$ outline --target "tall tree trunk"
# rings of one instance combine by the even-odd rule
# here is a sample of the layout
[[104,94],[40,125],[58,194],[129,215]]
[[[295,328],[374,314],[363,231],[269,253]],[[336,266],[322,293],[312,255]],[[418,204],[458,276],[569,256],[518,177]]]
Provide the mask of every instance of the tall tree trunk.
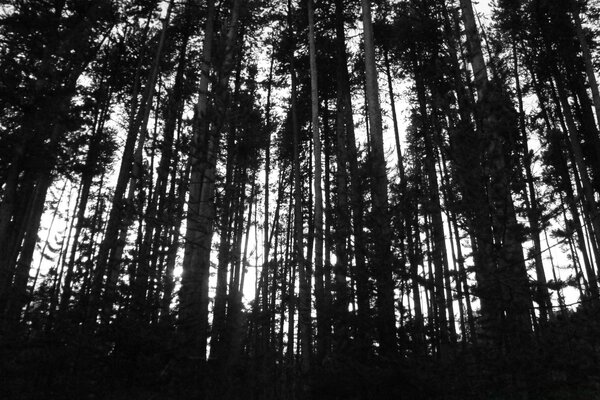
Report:
[[369,120],[371,134],[372,188],[374,227],[375,247],[374,266],[378,289],[377,299],[378,313],[378,331],[381,348],[384,354],[390,354],[396,352],[396,334],[394,292],[394,286],[392,274],[391,231],[388,215],[387,180],[387,175],[383,144],[383,131],[381,110],[379,100],[379,92],[370,4],[370,0],[362,0],[365,58],[366,84]]
[[[457,215],[453,212],[448,213],[448,224],[451,237],[454,236],[454,241],[456,248],[456,256],[455,265],[457,268],[456,275],[456,283],[457,291],[464,296],[467,313],[467,321],[469,329],[468,338],[474,343],[476,343],[476,334],[475,323],[470,296],[470,289],[468,283],[468,278],[465,266],[465,256],[464,258],[461,242],[461,237],[458,226]],[[454,193],[451,188],[450,176],[443,150],[441,153],[440,166],[445,182],[446,191],[444,189],[445,198],[444,202],[450,207],[456,205],[457,201]],[[464,330],[462,335],[465,335]]]
[[179,314],[179,324],[188,353],[192,359],[196,359],[202,362],[206,359],[206,350],[208,334],[208,282],[210,264],[201,256],[205,252],[210,252],[210,242],[208,249],[202,249],[207,244],[204,238],[212,228],[207,225],[206,219],[201,213],[202,207],[204,175],[209,152],[213,150],[207,146],[208,140],[208,124],[207,117],[208,97],[215,19],[215,7],[214,0],[207,0],[207,14],[205,26],[200,82],[198,90],[199,98],[195,108],[194,129],[191,145],[192,151],[189,161],[190,165],[190,175],[189,194],[182,277],[181,282]]
[[[217,80],[213,88],[214,94],[214,106],[210,109],[212,116],[212,126],[208,129],[208,121],[200,121],[207,116],[199,102],[197,113],[197,118],[204,128],[207,136],[206,159],[206,170],[195,169],[194,158],[191,158],[192,170],[188,216],[188,231],[186,235],[187,242],[184,257],[184,275],[187,271],[185,291],[183,277],[180,308],[180,320],[186,340],[190,343],[192,354],[200,360],[205,360],[208,328],[208,284],[214,220],[216,216],[215,189],[217,158],[220,151],[221,130],[226,120],[226,116],[229,106],[229,79],[235,63],[238,23],[240,12],[241,0],[233,0],[224,42],[224,51],[222,60],[216,67]],[[208,24],[215,17],[208,17],[206,36],[211,36]],[[203,83],[201,78],[200,93],[208,82]],[[196,183],[196,179],[202,179],[201,187]],[[200,189],[200,197],[195,191]],[[212,59],[205,59],[206,64]],[[214,9],[209,11],[214,14]]]
[[162,280],[163,293],[161,303],[160,320],[166,324],[173,320],[173,315],[171,312],[171,304],[173,299],[175,284],[174,276],[175,266],[179,245],[180,230],[183,219],[183,211],[188,187],[190,172],[190,163],[187,163],[178,180],[177,178],[177,168],[174,168],[171,175],[171,186],[168,197],[177,203],[174,207],[168,209],[167,212],[171,211],[170,215],[176,215],[168,231],[168,241],[166,245],[167,251],[165,271]]
[[[405,174],[404,163],[400,138],[395,102],[395,97],[393,87],[391,69],[388,51],[384,50],[384,60],[391,108],[395,143],[397,158],[397,165],[400,182],[401,191],[400,194],[402,200],[404,200],[406,183],[405,182]],[[404,264],[406,259],[404,242],[405,236],[405,220],[404,215],[401,215],[399,220],[400,222],[400,251],[402,262]],[[400,208],[401,213],[405,214],[403,201],[401,201]]]
[[[311,342],[311,306],[309,284],[310,275],[308,271],[304,254],[304,250],[302,200],[303,196],[300,156],[300,150],[301,143],[297,111],[297,83],[294,59],[292,54],[290,58],[290,63],[291,83],[292,87],[291,94],[291,106],[293,138],[294,188],[294,241],[295,245],[294,254],[295,265],[297,266],[299,283],[298,308],[298,318],[299,340],[301,352],[301,363],[302,371],[305,375],[310,370],[312,349]],[[287,12],[291,12],[290,8]]]
[[521,136],[523,156],[523,164],[525,169],[527,188],[524,194],[528,217],[531,233],[530,233],[534,246],[534,261],[537,279],[537,286],[535,292],[535,297],[540,309],[540,318],[544,323],[552,313],[552,305],[548,291],[547,282],[542,257],[542,250],[540,236],[540,215],[531,166],[531,155],[529,154],[528,139],[526,129],[522,90],[521,88],[517,52],[515,44],[513,43],[513,49],[514,73],[518,105],[519,121],[519,125]]
[[[349,167],[350,205],[352,212],[352,232],[354,236],[354,257],[356,261],[355,277],[356,285],[356,299],[358,307],[357,336],[360,346],[366,345],[370,314],[368,279],[368,274],[366,262],[367,250],[364,229],[364,205],[362,195],[362,184],[358,164],[358,155],[355,136],[349,74],[347,68],[348,62],[346,50],[343,12],[344,8],[342,0],[335,0],[336,30],[337,86],[338,94],[338,117],[342,118],[343,127],[337,127],[344,130],[337,133],[344,136],[338,139],[339,156],[338,164],[343,164],[343,158],[347,159]],[[348,294],[344,288],[346,280],[343,268],[344,264],[340,264],[340,268],[336,274],[336,290],[339,297],[338,308],[341,313],[345,314],[348,308],[346,300]],[[349,219],[339,222],[350,224],[350,215],[345,215]],[[338,258],[339,263],[344,262],[344,258]],[[342,173],[342,168],[338,166],[338,173]],[[354,299],[354,295],[349,295],[350,299]]]
[[[161,156],[157,170],[157,177],[154,189],[149,199],[145,214],[146,226],[139,257],[139,272],[150,274],[157,269],[158,253],[163,232],[163,227],[168,220],[165,210],[167,201],[167,186],[170,169],[173,163],[174,154],[174,134],[182,112],[185,80],[184,74],[187,63],[187,50],[189,38],[189,29],[185,28],[179,51],[179,58],[173,87],[168,97],[165,115],[165,122],[161,147]],[[140,280],[136,279],[134,283],[134,295],[132,299],[133,305],[139,312],[143,305],[148,282],[142,275]],[[186,8],[184,17],[188,25],[187,17],[191,11]]]
[[332,234],[332,225],[333,210],[331,206],[334,202],[331,195],[331,156],[332,152],[331,143],[332,134],[330,114],[329,101],[325,100],[323,110],[323,115],[324,157],[324,193],[325,197],[324,206],[325,225],[324,236],[324,242],[325,246],[323,278],[324,282],[324,296],[325,316],[324,329],[326,329],[325,346],[328,352],[332,350],[332,327],[333,321],[332,317],[333,295],[332,268],[331,257],[332,253],[332,249],[335,249],[334,238]]
[[[529,318],[530,301],[527,278],[521,244],[517,232],[518,226],[510,191],[508,179],[510,171],[507,161],[510,150],[503,144],[511,142],[509,137],[516,128],[510,118],[510,109],[500,91],[489,84],[486,66],[481,49],[481,42],[477,29],[471,0],[460,0],[464,25],[467,38],[470,60],[474,73],[474,84],[477,91],[478,103],[477,116],[480,123],[485,155],[484,166],[489,172],[488,188],[489,204],[492,208],[493,241],[488,236],[491,230],[487,229],[484,237],[476,233],[479,263],[478,274],[482,305],[482,312],[485,324],[489,324],[489,330],[493,337],[499,335],[517,340],[526,339],[531,328]],[[487,223],[485,218],[473,222],[476,226]],[[488,243],[494,243],[499,250],[496,255]],[[475,203],[474,207],[489,208],[485,203]]]
[[425,151],[424,166],[428,190],[430,201],[425,201],[427,205],[425,213],[428,213],[432,220],[432,247],[433,263],[435,267],[434,282],[435,291],[434,289],[435,302],[437,310],[437,318],[440,331],[440,341],[444,344],[449,343],[450,339],[450,334],[447,316],[446,315],[446,300],[444,282],[444,271],[447,267],[448,262],[447,258],[446,241],[443,226],[443,222],[440,199],[440,194],[435,165],[435,157],[432,139],[433,134],[427,111],[427,102],[421,67],[418,62],[415,54],[413,60],[413,65],[415,69],[415,79],[419,105],[419,109],[425,144]]
[[[239,161],[237,155],[238,151],[236,143],[238,129],[234,121],[227,138],[227,151],[225,171],[224,193],[222,200],[220,227],[220,243],[218,253],[217,280],[213,313],[213,320],[210,359],[220,359],[224,356],[223,352],[227,346],[221,343],[222,339],[226,333],[226,316],[228,301],[232,300],[231,293],[227,295],[227,273],[228,267],[231,263],[233,276],[233,262],[237,255],[236,243],[239,230],[240,221],[235,219],[236,201],[238,206],[238,215],[243,208],[247,176],[242,166],[238,166]],[[238,97],[240,85],[241,64],[238,63],[235,82],[234,99]],[[232,248],[232,236],[233,238],[233,251]],[[237,231],[235,225],[239,225]],[[233,285],[229,285],[230,291]]]
[[324,298],[323,257],[323,220],[322,177],[322,160],[321,141],[319,125],[319,103],[315,35],[315,24],[313,0],[307,0],[309,32],[308,34],[310,66],[311,90],[311,104],[312,126],[314,157],[314,228],[315,250],[315,303],[317,315],[317,359],[322,359],[325,355],[327,350],[326,346],[328,331]]
[[[264,209],[263,236],[263,264],[261,274],[262,285],[259,290],[262,297],[262,312],[267,312],[268,308],[269,286],[269,273],[270,239],[269,235],[270,185],[271,161],[271,107],[272,95],[273,73],[275,59],[272,48],[267,89],[267,96],[265,112],[265,127],[267,135],[267,139],[265,145]],[[261,347],[263,352],[267,350],[271,336],[270,331],[271,324],[270,318],[263,318]],[[282,196],[280,192],[277,198],[276,213],[277,214]],[[274,276],[272,285],[275,286]],[[260,295],[258,289],[256,295]],[[255,305],[258,307],[258,300]],[[275,227],[276,221],[273,222]],[[275,274],[275,267],[273,271]]]

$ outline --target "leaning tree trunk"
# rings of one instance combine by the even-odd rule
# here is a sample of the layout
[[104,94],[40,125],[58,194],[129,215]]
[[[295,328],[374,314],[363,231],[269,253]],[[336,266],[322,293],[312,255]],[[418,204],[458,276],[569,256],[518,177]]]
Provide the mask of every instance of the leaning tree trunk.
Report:
[[[174,136],[177,126],[177,122],[180,118],[183,110],[183,103],[185,79],[184,75],[187,62],[187,50],[189,38],[189,29],[185,28],[184,36],[179,49],[179,57],[174,84],[171,92],[168,97],[165,115],[165,123],[163,131],[163,139],[161,147],[161,156],[157,170],[157,177],[155,186],[146,208],[145,218],[146,222],[144,235],[140,251],[138,269],[149,274],[156,273],[159,247],[163,230],[163,224],[168,222],[162,218],[165,214],[167,191],[167,185],[170,169],[173,163],[174,154]],[[134,284],[135,288],[132,300],[135,312],[140,311],[145,300],[144,292],[148,289],[148,280],[143,277],[140,281],[136,278]],[[190,11],[186,9],[186,18]]]
[[[149,104],[151,104],[155,88],[155,84],[158,74],[160,57],[164,43],[168,22],[168,18],[164,21],[160,39],[138,114],[132,122],[126,140],[113,197],[113,204],[110,212],[104,237],[99,249],[90,298],[87,320],[88,324],[93,325],[97,316],[105,274],[107,276],[106,291],[102,302],[103,314],[106,320],[112,309],[115,298],[114,294],[120,259],[116,259],[115,251],[119,248],[118,240],[123,229],[122,224],[126,204],[125,193],[132,178],[136,153],[136,143],[140,134],[140,130],[144,130],[148,120]],[[169,17],[173,1],[170,2],[169,9]]]
[[572,4],[572,11],[577,38],[581,48],[587,77],[591,92],[596,113],[596,118],[598,129],[600,129],[600,94],[592,60],[590,49],[583,31],[578,0],[570,0]]
[[85,214],[88,204],[90,192],[94,175],[91,170],[96,163],[102,134],[103,134],[104,124],[110,108],[111,89],[107,88],[105,102],[102,106],[102,111],[98,110],[95,123],[95,129],[90,141],[87,152],[85,167],[81,177],[81,186],[79,198],[77,204],[76,224],[69,256],[61,298],[59,304],[59,313],[64,313],[68,308],[72,292],[72,283],[74,276],[74,270],[80,236],[84,226],[84,220]]

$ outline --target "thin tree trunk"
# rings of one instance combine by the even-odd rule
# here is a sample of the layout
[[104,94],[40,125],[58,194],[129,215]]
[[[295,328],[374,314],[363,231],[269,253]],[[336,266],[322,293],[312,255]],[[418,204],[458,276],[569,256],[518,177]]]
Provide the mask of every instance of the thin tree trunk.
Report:
[[94,135],[90,138],[84,170],[81,177],[81,186],[80,195],[77,204],[76,225],[69,258],[59,305],[59,313],[64,313],[68,308],[72,292],[72,281],[74,277],[74,269],[79,243],[79,239],[83,229],[85,213],[88,205],[89,197],[94,175],[90,171],[96,163],[102,134],[104,129],[104,124],[109,112],[110,106],[111,90],[107,86],[105,103],[96,117]]
[[[155,187],[149,199],[145,214],[146,226],[139,258],[140,271],[146,271],[150,274],[157,270],[158,253],[164,225],[169,219],[165,211],[167,200],[167,185],[170,169],[173,163],[174,153],[173,155],[174,134],[183,110],[183,102],[185,79],[184,73],[187,62],[187,49],[189,38],[189,30],[186,28],[179,50],[179,57],[173,89],[168,97],[165,115],[165,122],[161,147],[161,156],[157,170],[157,177]],[[142,282],[136,279],[135,288],[134,306],[141,310],[144,300],[143,291],[152,286],[142,277]],[[186,8],[185,19],[191,11]],[[190,23],[186,20],[186,24]]]
[[310,66],[312,131],[314,155],[314,209],[315,269],[315,303],[317,315],[317,359],[320,360],[325,356],[327,350],[326,345],[328,333],[325,304],[324,303],[323,250],[323,224],[324,220],[323,213],[322,184],[322,158],[321,143],[319,123],[319,104],[317,70],[315,36],[315,21],[313,0],[307,0],[309,32],[308,34]]
[[548,291],[547,282],[542,257],[542,251],[540,237],[540,223],[539,218],[540,214],[536,194],[531,166],[531,155],[529,154],[528,139],[526,129],[524,108],[523,101],[518,64],[518,58],[515,44],[513,44],[514,77],[515,77],[518,106],[519,120],[519,125],[521,136],[523,156],[523,164],[525,169],[527,188],[524,194],[531,234],[531,238],[534,245],[534,262],[536,270],[537,284],[535,291],[536,302],[538,303],[540,312],[540,320],[545,323],[552,312],[552,305]]
[[[272,93],[273,75],[275,59],[272,48],[267,89],[267,96],[265,112],[265,127],[267,135],[265,146],[264,209],[263,236],[263,265],[261,273],[262,284],[256,295],[262,294],[262,313],[267,312],[268,307],[269,281],[269,273],[270,239],[269,235],[270,187],[271,159],[271,109]],[[263,352],[267,350],[271,336],[270,331],[271,323],[270,318],[263,318],[264,323],[261,331],[262,335],[261,347]],[[276,220],[282,196],[281,190],[277,198],[276,213]],[[273,286],[275,287],[275,280],[273,276]],[[258,300],[254,306],[258,307]],[[278,222],[274,220],[274,225]],[[275,274],[275,267],[273,271]],[[276,256],[274,261],[276,262]]]
[[[235,244],[237,237],[233,240],[234,244],[232,252],[232,235],[236,236],[237,231],[234,225],[240,225],[239,219],[234,220],[235,203],[237,200],[238,208],[243,208],[245,194],[246,178],[245,172],[242,167],[238,167],[237,148],[236,142],[237,136],[237,127],[233,126],[227,137],[227,150],[225,179],[220,222],[220,243],[218,252],[217,278],[213,316],[210,359],[220,359],[224,355],[220,353],[228,346],[222,346],[221,339],[226,332],[226,316],[228,301],[233,298],[227,294],[227,272],[229,264],[233,265],[233,260],[236,256],[237,252]],[[239,92],[241,66],[238,66],[235,83],[235,94]]]
[[[301,367],[303,373],[307,373],[310,369],[311,361],[311,314],[309,281],[311,278],[306,263],[304,252],[302,203],[302,179],[301,174],[300,151],[301,142],[297,112],[297,104],[296,100],[297,92],[297,83],[294,59],[292,54],[290,57],[291,88],[291,106],[293,138],[294,182],[294,239],[295,247],[294,256],[295,264],[298,269],[299,288],[298,305],[298,318],[299,340],[301,348]],[[291,6],[287,11],[291,14]]]
[[425,149],[424,166],[428,189],[425,193],[429,193],[430,200],[424,200],[427,205],[426,209],[432,221],[432,253],[433,263],[435,267],[434,282],[434,294],[437,313],[438,327],[440,331],[440,341],[444,344],[449,343],[450,339],[450,334],[447,316],[446,315],[446,300],[444,284],[444,269],[447,269],[448,259],[447,261],[446,241],[443,227],[443,223],[440,199],[440,194],[435,165],[435,158],[432,140],[433,133],[431,127],[428,116],[426,95],[421,68],[414,54],[413,63],[415,69],[416,83],[421,121],[423,128],[423,135],[425,143]]

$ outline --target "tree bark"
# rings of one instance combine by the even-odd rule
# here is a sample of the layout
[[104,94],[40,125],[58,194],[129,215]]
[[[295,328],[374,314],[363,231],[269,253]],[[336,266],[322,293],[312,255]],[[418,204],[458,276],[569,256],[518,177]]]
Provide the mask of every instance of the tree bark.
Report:
[[375,248],[374,265],[378,290],[377,300],[378,312],[378,332],[382,353],[387,354],[396,353],[396,334],[394,292],[394,285],[392,275],[391,231],[388,213],[387,183],[387,175],[383,144],[383,133],[382,118],[379,97],[379,92],[370,4],[370,0],[362,0],[363,22],[365,54],[366,88],[367,94],[369,122],[371,133],[372,188],[374,226]]
[[293,138],[294,188],[294,258],[298,273],[299,284],[298,305],[298,318],[299,340],[301,352],[301,368],[304,375],[310,370],[312,349],[311,334],[311,307],[309,281],[311,279],[310,274],[307,268],[304,252],[304,246],[302,202],[302,182],[300,156],[300,150],[301,143],[297,113],[297,104],[296,100],[297,92],[297,87],[295,65],[292,54],[290,58],[290,68],[292,89],[291,92],[291,106]]
[[327,351],[326,346],[328,331],[324,299],[325,295],[324,290],[323,265],[323,222],[322,175],[322,158],[321,141],[319,123],[319,107],[318,84],[315,37],[315,21],[313,0],[307,0],[308,18],[309,32],[308,32],[310,68],[312,129],[314,156],[314,209],[315,269],[315,303],[317,315],[317,358],[322,359],[325,355]]
[[522,89],[521,90],[517,51],[513,42],[513,49],[514,73],[518,105],[519,125],[521,136],[523,156],[523,162],[527,187],[524,194],[530,228],[530,233],[534,246],[534,262],[537,278],[537,286],[535,290],[535,295],[540,311],[540,319],[545,323],[552,312],[552,306],[548,290],[547,283],[542,256],[542,250],[540,236],[540,215],[531,166],[531,155],[529,154],[528,139],[526,129]]
[[[489,84],[486,66],[481,49],[481,42],[477,29],[471,0],[461,0],[462,15],[469,46],[469,57],[475,75],[474,82],[478,98],[477,117],[481,131],[484,148],[484,166],[489,172],[487,184],[489,204],[492,208],[492,232],[487,228],[481,232],[476,233],[479,263],[478,276],[481,296],[483,321],[492,337],[511,337],[517,340],[526,339],[531,329],[529,317],[530,302],[527,278],[520,240],[517,234],[517,223],[509,186],[508,177],[510,171],[507,159],[511,149],[505,148],[504,143],[510,143],[510,136],[516,128],[510,116],[510,110],[501,92]],[[488,223],[482,214],[474,223],[474,227],[479,230]],[[472,206],[487,208],[486,202],[478,202]],[[491,246],[493,242],[499,250],[497,254]],[[475,210],[476,215],[482,212]],[[493,232],[493,237],[488,235]]]
[[212,230],[202,213],[203,186],[205,179],[206,161],[209,157],[213,144],[208,142],[208,123],[207,118],[208,94],[215,20],[215,7],[214,0],[207,0],[207,13],[203,44],[201,73],[198,92],[199,96],[195,109],[193,138],[191,143],[192,151],[189,161],[190,167],[190,179],[184,256],[180,295],[179,318],[178,323],[182,332],[183,339],[191,359],[203,362],[206,358],[206,350],[208,335],[208,282],[210,265],[201,255],[206,252],[210,252],[210,240],[208,243],[209,249],[203,248],[207,242],[204,238]]

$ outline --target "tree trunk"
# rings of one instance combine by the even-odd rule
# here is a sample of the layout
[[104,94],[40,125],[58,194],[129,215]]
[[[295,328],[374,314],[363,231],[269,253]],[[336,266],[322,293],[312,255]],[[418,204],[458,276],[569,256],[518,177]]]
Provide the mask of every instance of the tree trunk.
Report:
[[207,118],[209,75],[211,66],[215,19],[215,7],[214,0],[208,0],[203,48],[201,74],[198,92],[199,96],[195,109],[193,138],[191,143],[192,151],[189,161],[190,165],[190,175],[189,194],[182,277],[181,282],[179,314],[179,324],[190,359],[204,362],[206,358],[206,349],[208,334],[208,291],[209,265],[201,255],[205,252],[210,252],[210,241],[208,250],[202,248],[207,242],[204,238],[212,228],[207,225],[206,217],[201,214],[202,206],[204,177],[206,166],[206,161],[212,149],[207,146],[208,126]]
[[[273,53],[275,49],[272,49],[267,88],[267,96],[265,112],[265,127],[267,135],[267,139],[265,145],[264,209],[263,236],[263,265],[261,273],[262,284],[256,295],[262,294],[262,313],[267,312],[268,308],[269,282],[269,273],[270,239],[269,235],[270,185],[271,161],[271,108],[272,94],[273,74],[275,58]],[[270,331],[271,324],[270,318],[263,318],[264,323],[261,328],[262,338],[261,345],[263,346],[262,351],[266,351],[268,347],[271,336]],[[277,214],[282,196],[280,192],[277,198],[276,213]],[[275,279],[273,279],[273,286],[275,286]],[[254,306],[258,307],[258,300]]]
[[314,223],[315,255],[315,303],[317,314],[317,359],[320,360],[324,357],[327,351],[326,346],[328,331],[324,298],[323,257],[323,220],[322,177],[322,160],[321,141],[319,125],[319,106],[318,87],[316,55],[314,9],[313,0],[307,0],[309,32],[308,34],[310,66],[312,131],[314,155]]
[[72,282],[74,273],[74,269],[79,243],[79,239],[83,229],[85,213],[88,205],[89,197],[94,175],[89,171],[94,167],[97,162],[98,152],[106,118],[107,118],[110,107],[111,90],[107,86],[105,103],[97,114],[95,124],[95,130],[90,140],[88,148],[84,170],[81,177],[81,188],[79,198],[77,204],[76,225],[69,258],[59,305],[59,313],[64,313],[68,308],[72,292]]
[[[167,206],[167,187],[170,168],[173,164],[174,140],[175,131],[183,110],[183,91],[185,83],[184,73],[187,62],[187,49],[189,38],[188,28],[185,30],[179,50],[179,57],[174,84],[171,92],[168,97],[165,115],[165,122],[163,132],[163,140],[161,146],[161,156],[157,170],[157,177],[155,185],[147,205],[145,214],[146,226],[139,257],[139,268],[143,276],[144,270],[148,275],[157,269],[158,253],[163,232],[163,226],[170,221],[164,210]],[[133,304],[139,311],[142,307],[145,299],[144,292],[150,287],[142,275],[141,280],[135,279],[134,284],[135,288],[132,300]],[[191,12],[186,8],[184,18]]]
[[426,177],[428,198],[431,200],[424,200],[426,205],[426,211],[432,219],[432,247],[433,263],[435,267],[434,282],[434,293],[440,332],[440,341],[444,344],[450,343],[450,334],[448,320],[446,313],[446,300],[444,282],[444,270],[447,269],[448,259],[447,261],[446,241],[443,226],[443,222],[440,199],[440,194],[435,165],[435,158],[432,140],[433,132],[432,132],[427,110],[427,103],[424,83],[421,68],[415,54],[413,60],[413,65],[415,69],[415,79],[419,105],[419,109],[425,144],[425,149],[424,166]]
[[[298,306],[298,323],[302,373],[305,374],[310,370],[312,349],[311,342],[311,307],[309,281],[311,279],[309,271],[307,271],[307,262],[304,255],[304,250],[302,200],[303,196],[302,189],[302,182],[300,156],[301,144],[297,112],[297,104],[296,100],[297,92],[297,87],[295,66],[293,55],[290,56],[291,90],[291,106],[293,138],[294,188],[294,241],[295,245],[294,256],[295,264],[298,270],[299,287]],[[287,12],[291,12],[290,8]]]
[[[516,340],[526,339],[530,330],[529,311],[530,305],[528,285],[521,245],[517,232],[517,223],[509,186],[508,177],[510,172],[507,160],[510,149],[505,148],[504,143],[510,143],[510,136],[516,128],[510,116],[511,111],[501,93],[489,84],[485,63],[481,50],[481,41],[478,34],[471,0],[461,0],[462,15],[469,46],[470,60],[475,75],[474,82],[478,97],[478,105],[477,114],[480,124],[485,156],[484,166],[489,172],[487,185],[488,189],[489,203],[492,208],[493,242],[488,230],[482,238],[481,233],[476,233],[479,263],[478,274],[482,305],[482,314],[491,334],[512,337]],[[486,224],[486,217],[473,222],[475,227]],[[494,242],[499,250],[494,256],[494,249],[488,246]],[[485,203],[475,203],[474,207],[489,208]]]
[[[246,174],[242,167],[238,166],[239,161],[237,155],[238,151],[236,143],[238,126],[232,126],[227,138],[227,152],[225,172],[224,192],[222,202],[220,224],[220,243],[218,251],[217,280],[213,313],[213,320],[210,359],[223,359],[221,352],[225,350],[221,342],[223,336],[226,332],[226,317],[228,300],[233,299],[231,291],[233,286],[229,284],[230,296],[227,292],[227,274],[228,266],[232,264],[232,276],[233,274],[233,262],[237,255],[236,242],[238,229],[233,225],[241,225],[239,219],[235,220],[235,214],[240,214],[240,207],[243,211],[244,197],[245,199]],[[240,82],[241,64],[236,73],[234,97],[239,93]],[[235,212],[236,202],[239,210]],[[232,248],[232,236],[233,238],[233,251]]]
[[536,270],[537,280],[537,286],[535,292],[535,297],[540,309],[540,319],[545,323],[552,312],[552,305],[548,291],[547,282],[542,257],[542,250],[540,236],[541,231],[539,218],[540,214],[536,194],[533,175],[531,169],[531,156],[529,152],[522,92],[520,82],[517,53],[515,45],[513,42],[514,75],[515,79],[518,105],[519,123],[522,144],[523,158],[523,163],[526,175],[527,189],[524,194],[531,234],[531,238],[534,245],[534,262]]
[[365,53],[366,86],[368,106],[369,122],[371,133],[371,154],[373,179],[372,184],[372,191],[374,226],[375,248],[374,265],[378,290],[377,300],[378,312],[378,331],[381,348],[384,354],[391,354],[396,352],[396,335],[394,289],[392,274],[391,231],[388,213],[387,182],[387,175],[383,144],[383,131],[381,110],[379,100],[379,90],[378,86],[370,0],[362,0],[363,22]]
[[[337,81],[339,116],[343,118],[344,132],[339,132],[345,136],[339,139],[342,143],[338,145],[339,149],[346,153],[349,166],[350,206],[352,213],[352,232],[354,236],[354,257],[356,261],[356,266],[354,275],[356,283],[356,299],[358,308],[357,329],[357,339],[361,347],[367,344],[367,331],[369,327],[370,312],[368,278],[368,274],[366,262],[367,251],[366,244],[366,237],[364,231],[364,206],[362,194],[362,181],[358,165],[358,155],[355,136],[349,74],[347,68],[348,62],[346,50],[343,12],[344,8],[342,0],[335,0],[336,24],[336,39]],[[341,269],[336,276],[338,295],[341,296],[338,306],[342,313],[346,313],[348,307],[343,305],[343,298],[347,295],[341,286],[346,280]],[[354,295],[349,295],[350,299],[354,300]],[[338,174],[343,170],[339,167]],[[347,215],[348,220],[351,215]]]

